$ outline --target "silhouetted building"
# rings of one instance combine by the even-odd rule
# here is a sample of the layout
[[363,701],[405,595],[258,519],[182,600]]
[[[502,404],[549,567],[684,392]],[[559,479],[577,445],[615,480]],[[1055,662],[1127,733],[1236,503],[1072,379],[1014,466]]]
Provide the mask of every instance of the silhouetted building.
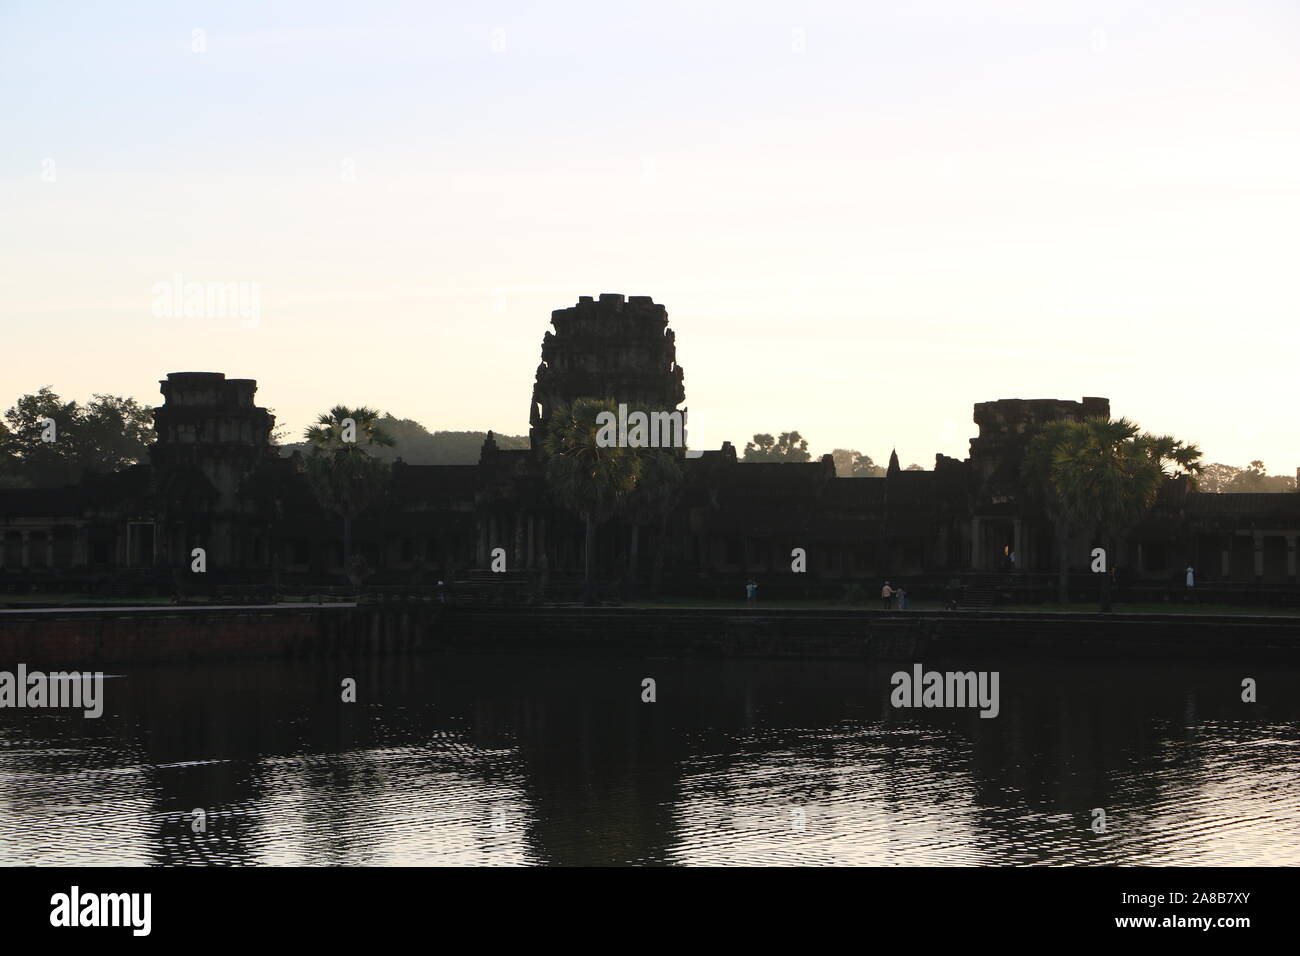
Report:
[[[731,443],[684,460],[686,479],[679,503],[662,526],[650,521],[641,530],[637,577],[645,583],[656,560],[662,562],[667,592],[743,595],[743,580],[757,575],[766,593],[835,594],[842,586],[909,577],[911,594],[956,577],[1004,576],[1009,582],[1057,570],[1054,527],[1024,493],[1020,472],[1027,442],[1048,421],[1110,415],[1106,398],[1077,401],[1008,399],[974,405],[975,436],[965,461],[938,455],[931,471],[904,471],[893,454],[883,478],[838,478],[829,455],[810,463],[740,463]],[[148,463],[64,489],[0,490],[0,586],[79,585],[98,576],[176,586],[194,547],[205,547],[212,580],[256,583],[274,572],[288,582],[321,582],[343,572],[341,523],[315,501],[298,455],[280,458],[270,439],[274,418],[255,404],[256,383],[215,373],[168,374]],[[394,463],[388,495],[355,522],[354,541],[379,582],[426,583],[485,572],[495,549],[504,549],[510,573],[558,590],[575,581],[583,565],[583,526],[548,497],[541,449],[550,415],[559,403],[585,397],[674,410],[686,399],[666,310],[648,297],[602,295],[554,312],[533,385],[529,416],[531,450],[501,450],[490,432],[475,465],[421,466]],[[1167,482],[1150,514],[1113,557],[1130,581],[1176,582],[1190,563],[1200,584],[1295,585],[1300,494],[1199,494],[1178,478]],[[629,520],[617,517],[600,528],[597,559],[604,583],[632,578]],[[1075,541],[1069,559],[1083,572],[1093,541]],[[807,573],[791,574],[791,551],[799,547],[807,553]]]

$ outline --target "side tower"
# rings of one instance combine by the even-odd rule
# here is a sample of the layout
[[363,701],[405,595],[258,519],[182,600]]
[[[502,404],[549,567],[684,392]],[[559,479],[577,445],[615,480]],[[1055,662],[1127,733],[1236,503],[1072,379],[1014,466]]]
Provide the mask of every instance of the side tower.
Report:
[[263,565],[269,557],[256,497],[246,493],[248,479],[264,464],[275,461],[278,455],[270,440],[275,416],[255,404],[256,382],[250,379],[227,379],[222,372],[173,372],[159,384],[165,403],[154,410],[156,441],[149,451],[157,476],[160,504],[165,516],[165,542],[173,564],[194,547],[204,547],[213,566],[225,569]]
[[683,370],[676,362],[674,331],[668,328],[667,309],[647,296],[631,296],[625,300],[622,294],[601,294],[598,299],[583,295],[573,307],[552,311],[553,332],[545,333],[530,406],[530,443],[534,452],[540,451],[550,417],[556,405],[580,398],[608,398],[625,404],[672,410],[684,401]]
[[1081,421],[1093,417],[1110,417],[1109,399],[1100,397],[1084,397],[1081,402],[1052,399],[1006,399],[975,404],[973,417],[980,430],[978,436],[970,440],[970,458],[977,500],[982,499],[1014,497],[1020,483],[1020,469],[1026,447],[1033,436],[1044,424],[1059,420]]
[[1080,402],[1051,399],[1026,400],[1006,399],[974,405],[974,421],[979,427],[979,436],[970,440],[971,522],[965,545],[969,550],[969,568],[988,571],[1049,570],[1054,559],[1053,531],[1043,515],[1030,511],[1022,489],[1022,466],[1028,443],[1042,426],[1057,419],[1077,421],[1093,417],[1110,417],[1109,399],[1085,396]]

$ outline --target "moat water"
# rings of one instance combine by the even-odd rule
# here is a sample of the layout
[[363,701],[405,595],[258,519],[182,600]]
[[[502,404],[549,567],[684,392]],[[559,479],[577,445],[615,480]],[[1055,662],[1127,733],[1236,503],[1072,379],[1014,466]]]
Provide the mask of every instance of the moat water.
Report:
[[[950,662],[1000,671],[1000,713],[984,720],[973,710],[894,710],[889,676],[905,663],[542,659],[411,655],[350,663],[340,660],[123,668],[105,682],[105,714],[96,721],[65,711],[0,710],[0,864],[384,865],[389,864],[1300,864],[1300,668],[1278,665],[1056,663],[1015,661]],[[1241,678],[1257,679],[1259,702],[1241,702]],[[343,678],[357,681],[357,702],[341,701]],[[656,680],[656,702],[642,702],[642,679]],[[1106,832],[1094,832],[1095,808],[1106,810]],[[195,809],[204,810],[205,827],[195,833]]]

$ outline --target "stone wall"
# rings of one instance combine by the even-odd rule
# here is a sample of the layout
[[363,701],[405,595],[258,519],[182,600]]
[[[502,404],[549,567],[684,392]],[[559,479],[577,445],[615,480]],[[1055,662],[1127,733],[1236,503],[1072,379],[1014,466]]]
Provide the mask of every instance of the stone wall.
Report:
[[1269,659],[1300,659],[1300,617],[1282,617],[964,612],[740,611],[728,609],[665,609],[467,608],[395,603],[383,606],[316,606],[300,608],[202,608],[0,612],[0,670],[23,662],[33,669],[92,669],[127,663],[308,655],[353,656],[416,651],[692,657],[744,656],[905,660],[965,658],[989,664],[1032,656],[1170,659],[1200,658],[1239,662]]

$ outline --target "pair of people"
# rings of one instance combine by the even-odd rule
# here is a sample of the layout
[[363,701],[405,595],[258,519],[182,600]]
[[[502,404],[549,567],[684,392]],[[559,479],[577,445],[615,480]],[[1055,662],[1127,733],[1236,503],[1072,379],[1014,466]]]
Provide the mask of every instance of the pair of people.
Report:
[[894,605],[896,599],[898,609],[906,609],[908,605],[906,592],[901,587],[897,589],[893,588],[887,580],[881,590],[882,608],[886,610],[891,609]]
[[751,607],[755,606],[758,587],[756,581],[751,578],[746,584],[746,592],[747,606]]

